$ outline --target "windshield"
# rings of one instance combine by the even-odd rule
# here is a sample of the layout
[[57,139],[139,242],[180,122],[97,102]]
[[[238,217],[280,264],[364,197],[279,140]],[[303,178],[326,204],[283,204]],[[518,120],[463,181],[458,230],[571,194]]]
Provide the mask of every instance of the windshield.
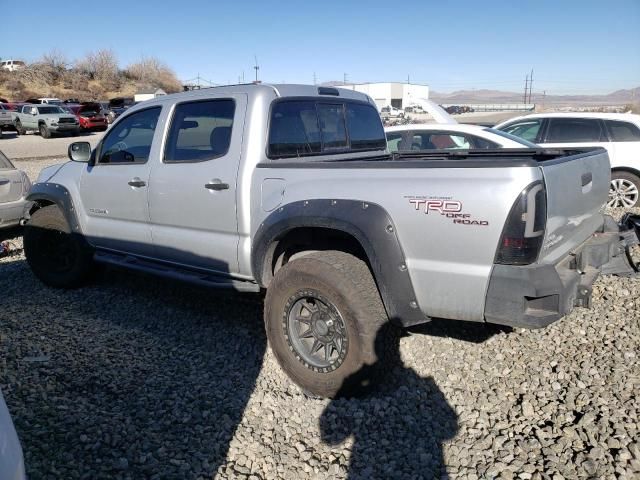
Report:
[[61,107],[55,106],[42,106],[38,107],[39,114],[49,114],[66,113]]
[[503,137],[525,146],[529,148],[539,148],[539,145],[536,144],[513,135],[502,131],[491,128],[485,128],[484,131]]

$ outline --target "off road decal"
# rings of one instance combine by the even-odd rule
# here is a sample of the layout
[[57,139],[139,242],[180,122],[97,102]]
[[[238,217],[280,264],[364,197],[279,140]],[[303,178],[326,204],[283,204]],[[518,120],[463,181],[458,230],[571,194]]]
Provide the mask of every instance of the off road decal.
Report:
[[488,226],[489,222],[485,220],[479,220],[474,218],[469,214],[463,212],[463,206],[462,202],[451,197],[425,197],[411,196],[406,198],[416,211],[421,211],[427,215],[440,215],[452,220],[452,223],[462,225]]

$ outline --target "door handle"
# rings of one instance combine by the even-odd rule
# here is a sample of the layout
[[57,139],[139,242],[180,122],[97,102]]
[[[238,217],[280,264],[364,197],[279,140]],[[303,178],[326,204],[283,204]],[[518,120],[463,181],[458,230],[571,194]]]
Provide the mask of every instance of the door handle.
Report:
[[582,185],[583,187],[588,185],[588,184],[592,182],[592,173],[590,172],[586,172],[588,173],[583,174],[581,178]]
[[138,177],[133,177],[127,184],[133,187],[141,187],[146,186],[146,182],[142,180]]
[[219,179],[214,179],[207,183],[205,184],[205,188],[210,190],[214,190],[217,191],[229,189],[229,185],[228,183],[224,183]]

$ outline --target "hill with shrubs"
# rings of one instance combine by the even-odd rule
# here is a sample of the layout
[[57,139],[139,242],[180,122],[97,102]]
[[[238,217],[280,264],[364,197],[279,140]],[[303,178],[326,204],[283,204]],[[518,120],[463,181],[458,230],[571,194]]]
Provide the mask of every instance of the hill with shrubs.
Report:
[[4,70],[0,71],[0,97],[13,101],[21,101],[28,98],[39,97],[56,97],[61,99],[76,98],[82,101],[97,100],[105,100],[116,97],[132,97],[138,90],[150,88],[161,88],[168,93],[182,91],[182,86],[175,73],[164,63],[154,57],[147,57],[121,68],[116,55],[110,50],[99,50],[74,61],[69,61],[61,52],[53,51],[44,55],[37,61],[27,65],[24,69],[12,72]]

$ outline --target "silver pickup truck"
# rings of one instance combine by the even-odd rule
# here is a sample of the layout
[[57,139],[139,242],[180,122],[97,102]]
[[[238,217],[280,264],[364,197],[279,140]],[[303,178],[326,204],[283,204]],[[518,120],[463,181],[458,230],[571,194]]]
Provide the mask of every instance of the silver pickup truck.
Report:
[[38,132],[44,138],[49,138],[54,134],[69,133],[75,137],[79,132],[79,123],[75,115],[67,112],[57,105],[41,104],[26,104],[21,107],[19,111],[13,113],[15,127],[19,135],[23,135],[28,131]]
[[70,162],[43,170],[28,198],[33,202],[24,235],[25,255],[34,273],[47,285],[63,288],[77,287],[87,280],[95,261],[206,285],[256,292],[266,288],[264,318],[271,347],[284,370],[306,390],[321,396],[334,396],[353,373],[377,360],[374,346],[380,327],[388,322],[410,327],[435,317],[534,328],[547,326],[578,306],[589,306],[592,282],[600,272],[634,273],[624,250],[636,242],[640,219],[628,216],[623,227],[601,213],[608,194],[610,168],[606,151],[600,148],[570,151],[520,150],[444,151],[389,153],[381,121],[371,97],[344,89],[296,85],[240,85],[206,89],[158,98],[132,107],[118,119],[93,151],[87,142],[74,142],[69,149]]

